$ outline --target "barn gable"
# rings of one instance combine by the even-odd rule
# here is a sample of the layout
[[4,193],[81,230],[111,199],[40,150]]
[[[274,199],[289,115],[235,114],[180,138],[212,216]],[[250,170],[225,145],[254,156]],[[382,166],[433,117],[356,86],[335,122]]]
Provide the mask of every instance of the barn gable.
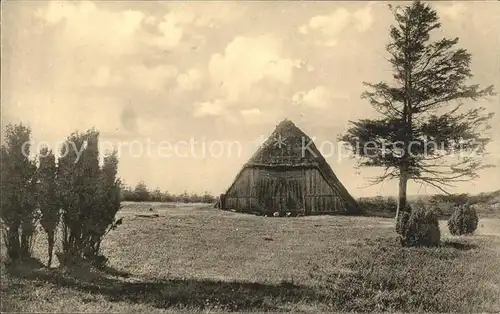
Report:
[[297,211],[306,214],[335,212],[342,213],[353,213],[359,210],[358,204],[338,179],[311,139],[290,120],[284,120],[277,126],[275,130],[242,168],[225,194],[221,203],[221,208],[253,212],[288,211]]

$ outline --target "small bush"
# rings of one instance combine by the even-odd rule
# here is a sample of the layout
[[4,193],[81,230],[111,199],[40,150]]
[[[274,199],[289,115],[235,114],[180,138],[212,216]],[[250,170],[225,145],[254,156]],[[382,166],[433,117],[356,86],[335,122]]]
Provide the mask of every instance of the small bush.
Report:
[[412,209],[408,206],[400,213],[396,227],[396,231],[401,237],[400,239],[403,246],[411,247],[420,246],[425,246],[429,247],[438,246],[440,242],[440,232],[438,220],[436,214],[423,206],[417,206]]
[[475,209],[469,204],[458,206],[453,213],[448,221],[448,226],[449,230],[452,235],[461,235],[472,234],[476,230],[478,223],[478,217]]

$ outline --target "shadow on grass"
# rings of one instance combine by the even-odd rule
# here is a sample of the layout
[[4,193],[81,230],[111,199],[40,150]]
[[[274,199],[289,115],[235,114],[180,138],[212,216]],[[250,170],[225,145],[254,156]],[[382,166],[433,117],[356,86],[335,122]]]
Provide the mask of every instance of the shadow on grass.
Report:
[[[356,247],[375,247],[379,250],[397,249],[402,247],[400,243],[399,236],[393,236],[389,237],[367,238],[362,241],[350,244]],[[473,243],[469,243],[462,241],[445,240],[440,243],[439,247],[446,249],[446,248],[459,250],[460,251],[465,251],[477,249],[481,247],[477,244]],[[425,253],[432,254],[440,254],[442,253],[431,251],[426,251],[427,248],[423,247],[416,247]]]
[[341,263],[305,265],[309,270],[310,286],[300,285],[288,282],[277,284],[244,282],[238,281],[229,282],[206,279],[151,279],[133,277],[129,274],[109,267],[100,271],[82,265],[78,268],[66,269],[47,269],[34,262],[27,266],[15,265],[6,269],[10,276],[31,281],[23,283],[26,287],[48,283],[88,294],[100,295],[111,302],[122,302],[147,305],[161,309],[200,311],[273,311],[296,310],[297,305],[317,306],[317,310],[326,308],[331,311],[377,312],[384,311],[395,312],[469,312],[469,300],[477,298],[478,278],[474,276],[467,276],[469,271],[468,265],[477,258],[475,254],[468,254],[464,252],[479,247],[475,244],[470,244],[458,241],[443,241],[439,248],[401,248],[395,237],[366,238],[353,248],[357,255]]
[[476,244],[467,243],[461,242],[447,241],[443,241],[441,244],[442,247],[453,248],[459,250],[466,251],[476,249],[480,247]]
[[66,270],[41,268],[37,269],[20,267],[8,267],[8,271],[11,276],[29,280],[34,280],[74,289],[87,293],[93,293],[105,296],[112,302],[124,301],[139,304],[146,304],[158,308],[180,308],[208,310],[241,311],[257,310],[262,311],[272,311],[280,310],[280,306],[290,303],[294,304],[302,302],[321,302],[327,297],[320,294],[307,287],[285,282],[278,284],[267,284],[235,281],[231,282],[191,279],[174,279],[127,281],[115,278],[110,278],[102,273],[87,269],[80,269]]
[[119,270],[113,267],[109,266],[105,266],[101,271],[106,274],[112,276],[126,278],[128,278],[132,275],[128,272]]

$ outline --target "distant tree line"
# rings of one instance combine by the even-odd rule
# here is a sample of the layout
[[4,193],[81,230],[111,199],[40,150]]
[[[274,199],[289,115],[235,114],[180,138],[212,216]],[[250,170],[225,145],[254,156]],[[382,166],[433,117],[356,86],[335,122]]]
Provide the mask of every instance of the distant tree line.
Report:
[[[500,198],[500,190],[497,191],[473,195],[465,193],[459,194],[450,194],[422,195],[409,200],[409,204],[413,205],[417,203],[425,203],[432,207],[440,217],[450,217],[457,208],[464,205],[475,205],[481,207],[488,207],[490,203],[498,202]],[[381,216],[390,217],[396,212],[397,206],[397,198],[393,197],[376,196],[372,197],[362,197],[356,200],[366,214]]]
[[31,153],[31,129],[23,124],[14,125],[8,124],[4,132],[4,142],[1,147],[1,208],[0,212],[2,236],[10,262],[15,264],[32,259],[32,247],[39,225],[46,235],[48,242],[48,266],[50,267],[56,241],[60,241],[60,251],[55,254],[62,266],[78,265],[85,261],[100,267],[108,260],[100,253],[100,245],[105,235],[120,224],[122,220],[115,220],[115,216],[120,207],[120,181],[117,177],[118,158],[115,151],[105,155],[101,164],[99,150],[99,133],[94,128],[83,133],[75,132],[69,135],[62,146],[58,158],[48,147],[44,147],[33,157]]
[[217,200],[214,196],[207,192],[206,192],[201,195],[194,193],[189,193],[185,190],[183,193],[177,194],[170,193],[167,191],[162,191],[158,188],[150,190],[144,182],[140,182],[133,188],[126,186],[122,185],[121,190],[121,196],[123,201],[144,202],[169,202],[192,203],[213,203]]
[[460,194],[438,195],[434,195],[431,197],[431,201],[436,202],[450,202],[458,204],[468,203],[473,205],[476,204],[482,204],[491,202],[496,199],[500,198],[500,190],[492,192],[484,192],[476,195],[472,195],[465,193]]

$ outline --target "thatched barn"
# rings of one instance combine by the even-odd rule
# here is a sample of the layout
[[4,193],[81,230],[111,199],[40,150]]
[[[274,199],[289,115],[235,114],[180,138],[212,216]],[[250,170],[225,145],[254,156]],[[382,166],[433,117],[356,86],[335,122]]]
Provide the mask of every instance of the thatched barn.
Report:
[[221,209],[243,212],[267,214],[272,213],[290,213],[306,215],[332,213],[359,213],[359,207],[357,203],[338,179],[311,139],[292,122],[286,119],[277,125],[276,129],[242,168],[225,194],[221,195],[218,205]]

